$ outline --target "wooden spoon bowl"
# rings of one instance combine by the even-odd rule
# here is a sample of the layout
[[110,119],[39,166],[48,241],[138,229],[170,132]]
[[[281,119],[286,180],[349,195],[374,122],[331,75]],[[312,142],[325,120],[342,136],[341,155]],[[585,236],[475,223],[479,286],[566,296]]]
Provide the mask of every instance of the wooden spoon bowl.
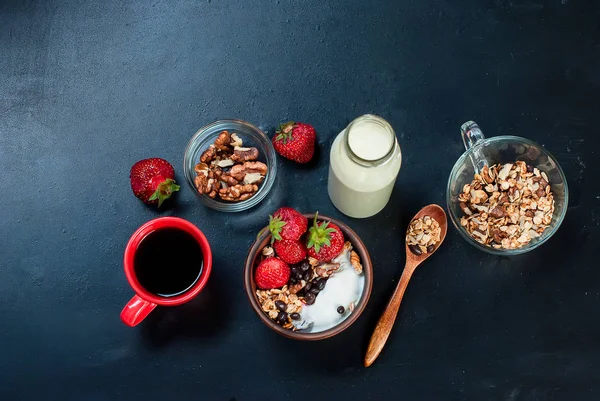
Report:
[[417,255],[410,250],[409,246],[405,242],[406,256],[406,260],[405,271],[409,266],[413,266],[413,270],[421,263],[435,253],[445,238],[447,231],[447,221],[446,214],[443,208],[435,204],[431,204],[421,209],[411,220],[410,224],[415,220],[423,217],[428,216],[436,220],[440,225],[441,232],[440,235],[440,241],[436,243],[433,251]]
[[432,204],[421,209],[413,218],[409,224],[416,219],[428,216],[434,219],[439,223],[441,231],[440,236],[440,240],[436,243],[432,252],[428,252],[418,255],[412,252],[407,244],[405,244],[406,254],[406,264],[399,282],[387,306],[379,320],[371,338],[364,361],[364,366],[369,367],[375,360],[382,350],[392,329],[394,323],[405,291],[411,277],[417,266],[435,253],[445,238],[447,231],[447,221],[446,214],[442,207]]

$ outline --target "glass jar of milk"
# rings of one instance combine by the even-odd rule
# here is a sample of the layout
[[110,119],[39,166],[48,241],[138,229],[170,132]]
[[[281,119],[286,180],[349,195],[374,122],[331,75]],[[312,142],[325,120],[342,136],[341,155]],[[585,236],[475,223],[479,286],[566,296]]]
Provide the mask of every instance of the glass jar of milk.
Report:
[[329,196],[335,207],[348,216],[358,218],[365,218],[375,215],[385,207],[388,202],[401,166],[401,151],[394,132],[389,123],[380,117],[373,115],[363,115],[351,122],[335,139],[331,148],[328,187]]

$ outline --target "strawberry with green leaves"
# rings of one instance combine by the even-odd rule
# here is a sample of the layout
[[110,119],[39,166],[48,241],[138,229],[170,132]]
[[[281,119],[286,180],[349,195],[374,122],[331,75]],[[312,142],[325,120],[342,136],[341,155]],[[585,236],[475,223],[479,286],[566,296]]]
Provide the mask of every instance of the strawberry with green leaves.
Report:
[[323,262],[328,262],[339,255],[343,248],[345,240],[342,231],[336,224],[326,221],[318,222],[318,212],[314,219],[313,226],[309,228],[307,239],[307,248],[309,256]]
[[175,192],[180,190],[180,186],[175,183],[173,166],[167,161],[161,158],[150,158],[136,162],[132,167],[130,171],[130,184],[135,196],[147,204],[158,204],[158,207]]
[[310,124],[300,123],[291,121],[280,125],[280,126],[272,140],[275,149],[281,156],[299,163],[308,163],[312,158],[314,154],[316,137],[315,129]]
[[289,207],[282,207],[275,212],[274,214],[269,216],[269,224],[268,228],[272,234],[271,242],[282,240],[298,241],[307,230],[308,226],[308,222],[307,218],[297,211]]

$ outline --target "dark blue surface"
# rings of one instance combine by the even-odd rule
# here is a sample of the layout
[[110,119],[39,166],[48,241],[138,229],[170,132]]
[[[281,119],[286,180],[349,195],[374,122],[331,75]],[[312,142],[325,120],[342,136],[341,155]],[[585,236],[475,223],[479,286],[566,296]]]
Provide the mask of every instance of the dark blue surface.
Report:
[[[595,254],[600,236],[600,195],[597,160],[600,77],[600,6],[594,1],[558,0],[437,1],[433,0],[371,1],[131,1],[47,1],[0,2],[0,163],[2,194],[0,245],[0,400],[324,400],[330,398],[372,400],[598,400],[600,396],[600,272]],[[391,202],[378,216],[364,220],[345,219],[367,243],[376,269],[372,298],[362,317],[345,334],[317,343],[294,342],[276,335],[260,322],[248,304],[242,285],[242,264],[248,248],[269,213],[283,204],[342,218],[329,202],[326,190],[329,145],[350,120],[366,112],[378,113],[393,124],[403,151],[403,164]],[[557,156],[567,175],[573,201],[562,227],[546,245],[530,254],[509,259],[483,254],[466,244],[452,227],[442,249],[414,275],[386,348],[373,367],[366,369],[361,364],[368,338],[399,277],[404,260],[402,240],[408,219],[424,204],[444,202],[445,183],[452,165],[462,152],[458,126],[469,118],[477,121],[487,135],[516,134],[541,143]],[[321,153],[315,166],[301,168],[280,159],[281,171],[270,198],[249,212],[227,215],[205,209],[181,177],[184,146],[197,128],[218,118],[242,118],[267,129],[284,120],[294,119],[315,124]],[[200,226],[212,244],[216,263],[207,289],[193,304],[168,310],[158,309],[141,325],[130,330],[119,321],[119,312],[132,294],[122,271],[122,253],[129,235],[143,222],[161,215],[178,215]],[[158,212],[141,204],[130,192],[127,172],[136,160],[153,156],[163,157],[174,163],[182,189],[171,207]]]

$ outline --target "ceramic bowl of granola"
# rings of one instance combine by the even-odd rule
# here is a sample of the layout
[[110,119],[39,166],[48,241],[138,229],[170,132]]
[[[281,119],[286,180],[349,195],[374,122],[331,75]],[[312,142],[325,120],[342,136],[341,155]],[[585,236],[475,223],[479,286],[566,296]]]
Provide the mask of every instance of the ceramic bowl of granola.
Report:
[[458,159],[450,175],[447,190],[447,201],[451,219],[458,231],[469,243],[486,252],[499,255],[515,255],[531,251],[544,243],[557,231],[565,216],[568,204],[568,188],[566,178],[556,159],[543,147],[527,139],[513,136],[484,137],[479,127],[473,121],[463,124],[461,131],[467,151]]
[[[321,261],[309,256],[294,264],[289,264],[291,271],[275,288],[266,289],[258,277],[259,271],[269,261],[275,260],[280,264],[285,264],[278,259],[284,257],[281,248],[277,246],[278,241],[272,244],[272,233],[267,229],[263,230],[252,245],[245,262],[244,275],[245,288],[251,305],[258,316],[269,328],[286,337],[297,340],[312,341],[329,338],[342,332],[355,322],[363,311],[369,299],[373,281],[372,265],[368,251],[359,237],[350,227],[338,220],[324,216],[318,215],[317,225],[338,230],[343,234],[343,244],[330,261]],[[303,214],[310,227],[315,223],[315,214]],[[309,242],[310,228],[308,233],[299,240],[305,243]]]
[[237,212],[249,209],[263,200],[272,188],[277,173],[276,154],[269,138],[258,128],[247,122],[239,120],[219,120],[204,126],[196,132],[187,145],[184,156],[184,173],[186,180],[204,205],[219,211],[230,212]]

